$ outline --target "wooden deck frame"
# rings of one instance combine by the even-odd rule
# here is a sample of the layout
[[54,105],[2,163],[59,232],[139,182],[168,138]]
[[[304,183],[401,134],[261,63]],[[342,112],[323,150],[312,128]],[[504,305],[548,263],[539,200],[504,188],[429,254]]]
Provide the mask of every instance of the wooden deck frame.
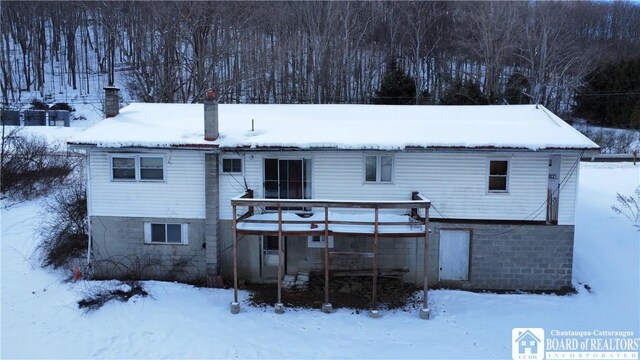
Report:
[[[278,287],[276,312],[283,313],[282,297],[283,255],[283,235],[303,236],[324,235],[324,276],[325,280],[323,309],[332,307],[329,301],[329,274],[330,254],[328,246],[328,238],[332,235],[348,235],[373,236],[374,247],[373,256],[373,280],[371,310],[377,311],[377,289],[378,267],[379,237],[418,237],[421,233],[386,232],[380,232],[380,226],[387,225],[417,225],[424,226],[423,240],[424,244],[424,265],[423,304],[420,315],[421,318],[428,318],[428,261],[429,215],[430,201],[416,191],[412,193],[410,201],[361,201],[339,200],[293,199],[259,199],[253,198],[253,190],[248,190],[245,194],[232,199],[233,219],[232,229],[234,300],[232,307],[232,313],[238,313],[238,261],[237,244],[238,234],[265,235],[278,235]],[[283,208],[291,207],[320,208],[324,210],[324,229],[316,230],[310,228],[307,232],[303,230],[289,231],[283,230],[283,224],[317,224],[319,221],[285,221],[282,217]],[[352,221],[333,221],[329,219],[329,208],[374,209],[374,222]],[[379,209],[401,209],[410,209],[413,222],[379,222]],[[374,225],[373,234],[366,232],[334,232],[329,229],[330,224],[351,225]],[[249,218],[255,213],[254,207],[272,207],[277,209],[277,220],[254,220]],[[277,230],[250,230],[238,229],[238,223],[266,223],[277,224]],[[238,216],[237,207],[247,207],[247,212]],[[424,209],[424,217],[420,215],[420,209]]]

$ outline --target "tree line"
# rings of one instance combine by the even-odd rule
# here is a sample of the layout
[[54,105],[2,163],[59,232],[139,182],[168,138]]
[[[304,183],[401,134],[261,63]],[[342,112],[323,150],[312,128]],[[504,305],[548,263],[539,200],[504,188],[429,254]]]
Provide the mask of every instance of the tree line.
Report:
[[104,1],[50,2],[2,2],[1,77],[0,91],[5,105],[21,101],[21,91],[38,91],[42,97],[68,86],[83,94],[94,91],[90,84],[98,79],[106,85],[117,80],[125,84],[131,99],[147,102],[199,102],[208,88],[217,88],[221,101],[229,103],[363,103],[382,102],[381,84],[392,63],[413,82],[414,91],[404,95],[407,104],[458,103],[541,103],[559,114],[569,112],[574,104],[576,91],[583,88],[585,76],[599,64],[640,57],[640,5],[629,2],[397,2],[378,1],[356,2],[120,2]]

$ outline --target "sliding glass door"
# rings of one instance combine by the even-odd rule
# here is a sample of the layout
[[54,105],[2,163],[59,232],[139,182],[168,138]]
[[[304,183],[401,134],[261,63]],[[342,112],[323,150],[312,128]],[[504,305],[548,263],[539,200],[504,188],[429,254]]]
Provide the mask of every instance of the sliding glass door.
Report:
[[264,158],[264,190],[265,198],[288,199],[306,199],[311,198],[311,159],[290,159]]

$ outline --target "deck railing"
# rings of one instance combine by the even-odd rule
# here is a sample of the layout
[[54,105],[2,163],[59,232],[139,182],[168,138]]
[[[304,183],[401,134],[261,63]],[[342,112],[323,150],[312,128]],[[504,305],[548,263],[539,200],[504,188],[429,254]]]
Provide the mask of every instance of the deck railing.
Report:
[[[282,300],[283,254],[283,234],[292,235],[323,235],[326,240],[332,234],[341,234],[339,230],[333,231],[330,226],[335,225],[373,226],[373,231],[363,231],[359,233],[373,236],[373,277],[371,314],[377,314],[376,304],[378,267],[378,245],[380,236],[423,237],[424,241],[424,289],[423,306],[420,314],[420,318],[428,318],[429,314],[427,293],[428,283],[427,271],[430,201],[416,191],[411,194],[411,200],[390,201],[386,200],[377,201],[365,200],[277,199],[253,198],[253,191],[249,190],[246,193],[231,200],[233,212],[233,227],[232,232],[233,246],[234,301],[232,305],[232,312],[236,314],[239,310],[238,296],[237,249],[237,239],[239,233],[247,234],[278,235],[278,288],[276,312],[282,313],[283,309]],[[340,220],[330,219],[329,209],[350,209],[373,209],[373,221],[351,220]],[[297,207],[324,211],[323,219],[306,220],[302,218],[294,220],[283,220],[283,211]],[[380,221],[380,209],[402,209],[410,209],[410,221]],[[323,311],[330,312],[331,306],[329,302],[329,258],[328,241],[324,241],[324,268],[325,282]],[[252,219],[256,207],[276,209],[277,219]],[[421,226],[422,231],[418,232],[412,231],[380,232],[382,226]],[[238,229],[238,223],[256,223],[276,225],[275,229]],[[286,230],[282,228],[286,224],[309,224],[309,229]],[[239,207],[246,207],[247,211],[239,216],[237,212]],[[351,229],[346,233],[357,234],[358,230]]]

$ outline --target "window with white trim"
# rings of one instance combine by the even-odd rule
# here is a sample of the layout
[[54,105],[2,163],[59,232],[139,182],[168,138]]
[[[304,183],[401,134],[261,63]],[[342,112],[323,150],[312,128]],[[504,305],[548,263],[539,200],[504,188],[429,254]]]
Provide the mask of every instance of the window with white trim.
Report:
[[508,160],[490,160],[489,163],[488,188],[488,192],[508,192],[509,162]]
[[[324,248],[324,242],[325,236],[323,235],[321,236],[308,236],[308,247],[311,248]],[[329,249],[334,247],[334,240],[333,236],[329,236],[329,240],[328,245]]]
[[144,223],[144,242],[150,244],[188,244],[188,224],[176,223],[155,223],[152,222],[148,223]]
[[160,181],[164,179],[164,169],[163,165],[164,161],[162,157],[139,157],[140,176],[140,180],[160,180]]
[[375,182],[388,183],[392,182],[393,174],[393,155],[365,155],[365,169],[364,174],[365,178],[365,182]]
[[112,178],[115,180],[136,180],[136,157],[112,157]]
[[227,174],[241,174],[242,172],[242,159],[240,158],[223,158],[222,161],[222,173]]
[[111,172],[112,180],[117,181],[164,181],[164,157],[156,155],[111,155]]

